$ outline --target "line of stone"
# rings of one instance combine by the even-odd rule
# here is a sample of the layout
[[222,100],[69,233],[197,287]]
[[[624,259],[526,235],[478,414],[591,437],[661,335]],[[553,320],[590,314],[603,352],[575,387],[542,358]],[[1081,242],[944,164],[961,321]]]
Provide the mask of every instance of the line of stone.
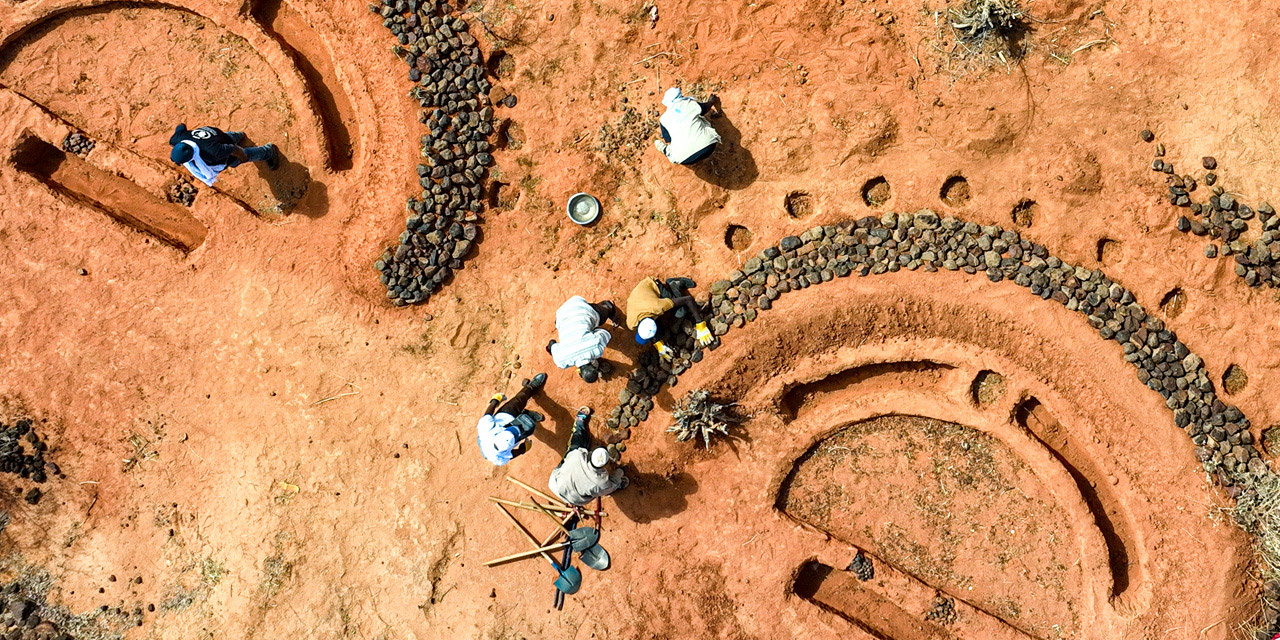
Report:
[[492,85],[487,78],[480,49],[465,20],[451,14],[449,4],[438,0],[383,0],[369,9],[383,17],[383,24],[397,37],[396,55],[409,66],[408,78],[416,84],[410,95],[423,109],[420,120],[429,130],[420,140],[424,162],[416,167],[422,195],[408,198],[406,227],[396,246],[388,248],[374,264],[387,291],[387,298],[396,306],[423,303],[444,286],[472,252],[480,233],[479,225],[489,166],[494,163],[489,138],[493,133],[493,107],[487,98]]
[[[1037,295],[1082,313],[1102,337],[1121,344],[1125,359],[1136,367],[1139,380],[1162,395],[1177,425],[1191,437],[1203,468],[1234,497],[1270,472],[1255,448],[1247,417],[1237,408],[1220,401],[1200,357],[1192,353],[1160,319],[1148,314],[1129,291],[1099,271],[1069,264],[1049,254],[1044,246],[1028,241],[1014,231],[939,216],[926,210],[913,214],[888,214],[811,228],[798,236],[789,236],[745,262],[742,269],[710,286],[709,326],[717,337],[756,319],[783,294],[854,274],[865,276],[902,270],[953,271],[986,275],[993,283],[1008,279]],[[652,396],[705,356],[693,337],[693,327],[687,321],[677,326],[666,342],[678,352],[670,363],[650,352],[643,355],[606,422],[605,438],[615,451],[623,452],[632,429],[645,420],[653,407]]]

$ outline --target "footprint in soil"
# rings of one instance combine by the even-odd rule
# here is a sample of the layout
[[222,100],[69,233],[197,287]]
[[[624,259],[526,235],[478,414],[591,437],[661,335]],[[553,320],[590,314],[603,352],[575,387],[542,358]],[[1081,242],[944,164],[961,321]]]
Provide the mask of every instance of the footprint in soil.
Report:
[[632,468],[625,468],[630,483],[627,488],[614,494],[615,503],[620,511],[633,521],[642,524],[676,515],[684,511],[688,504],[687,496],[697,493],[698,484],[691,474],[683,472],[668,475],[638,472]]

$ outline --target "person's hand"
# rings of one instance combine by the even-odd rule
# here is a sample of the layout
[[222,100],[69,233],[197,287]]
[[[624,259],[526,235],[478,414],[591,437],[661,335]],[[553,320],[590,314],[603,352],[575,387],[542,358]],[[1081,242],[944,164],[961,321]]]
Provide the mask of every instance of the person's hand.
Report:
[[664,344],[662,341],[655,341],[654,345],[661,357],[668,362],[674,358],[674,353],[672,349]]
[[712,334],[708,328],[707,324],[704,320],[696,325],[696,337],[699,344],[704,347],[711,345],[714,339]]
[[505,398],[504,394],[500,393],[495,393],[490,400],[498,402],[502,402]]

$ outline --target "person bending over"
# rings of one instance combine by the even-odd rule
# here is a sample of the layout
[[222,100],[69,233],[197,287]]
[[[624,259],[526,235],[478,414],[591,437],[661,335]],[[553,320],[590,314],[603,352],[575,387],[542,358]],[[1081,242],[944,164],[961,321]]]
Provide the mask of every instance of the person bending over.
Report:
[[583,380],[589,383],[595,382],[601,374],[609,373],[608,363],[599,361],[611,338],[610,332],[602,327],[606,319],[615,319],[616,309],[612,302],[588,303],[582,296],[573,296],[557,310],[555,323],[559,339],[550,341],[546,348],[557,367],[564,369],[575,366]]
[[659,118],[662,141],[655,141],[655,145],[673,164],[692,165],[710,156],[722,138],[706,117],[716,105],[718,98],[713,95],[707,101],[701,103],[692,98],[683,95],[680,89],[673,87],[667,91],[662,100],[667,109]]
[[189,131],[185,124],[178,124],[168,143],[172,146],[171,159],[174,163],[185,167],[196,178],[211,187],[221,172],[227,168],[237,166],[245,162],[265,162],[270,170],[276,170],[279,165],[279,153],[275,144],[247,147],[240,147],[245,138],[244,132],[224,132],[214,127],[204,126]]
[[690,278],[671,278],[660,284],[655,278],[649,277],[641,281],[632,291],[627,300],[626,317],[627,327],[635,332],[636,342],[641,345],[653,344],[662,358],[671,360],[675,354],[663,341],[661,337],[671,324],[671,318],[681,319],[687,315],[694,320],[698,344],[708,347],[713,341],[713,337],[701,315],[697,305],[687,289],[696,287],[696,283]]
[[589,450],[591,439],[588,430],[588,424],[591,414],[590,408],[584,407],[578,410],[566,453],[560,464],[553,470],[548,483],[550,490],[559,498],[569,504],[580,506],[586,505],[598,497],[611,494],[628,486],[629,482],[624,473],[610,458],[605,448],[599,447]]

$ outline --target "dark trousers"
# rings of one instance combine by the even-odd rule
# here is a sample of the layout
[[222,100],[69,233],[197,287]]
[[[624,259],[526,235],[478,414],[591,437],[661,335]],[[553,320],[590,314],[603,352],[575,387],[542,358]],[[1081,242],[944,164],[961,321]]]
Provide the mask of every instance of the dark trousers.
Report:
[[525,386],[518,392],[498,408],[497,412],[502,413],[506,413],[513,416],[519,416],[525,409],[527,403],[536,391]]
[[[571,452],[578,449],[586,449],[590,447],[591,443],[591,438],[589,432],[589,424],[590,416],[584,416],[580,414],[575,418],[575,420],[565,454],[565,458]],[[562,458],[561,463],[556,466],[558,468],[563,465],[564,458]]]
[[271,157],[271,152],[269,148],[265,146],[256,146],[252,147],[243,147],[242,150],[246,156],[245,161],[238,158],[232,157],[228,163],[228,167],[235,167],[246,162],[267,162]]
[[[246,162],[265,162],[269,160],[271,156],[270,148],[264,146],[253,146],[249,147],[240,147],[246,156],[246,160],[242,160],[234,157],[230,158],[227,163],[227,167],[235,167]],[[230,131],[225,134],[232,139],[232,143],[240,146],[244,141],[246,136],[244,132]]]
[[589,306],[596,312],[600,319],[601,327],[607,320],[612,320],[617,324],[615,316],[616,312],[616,306],[610,301],[602,301],[597,303],[589,303]]

